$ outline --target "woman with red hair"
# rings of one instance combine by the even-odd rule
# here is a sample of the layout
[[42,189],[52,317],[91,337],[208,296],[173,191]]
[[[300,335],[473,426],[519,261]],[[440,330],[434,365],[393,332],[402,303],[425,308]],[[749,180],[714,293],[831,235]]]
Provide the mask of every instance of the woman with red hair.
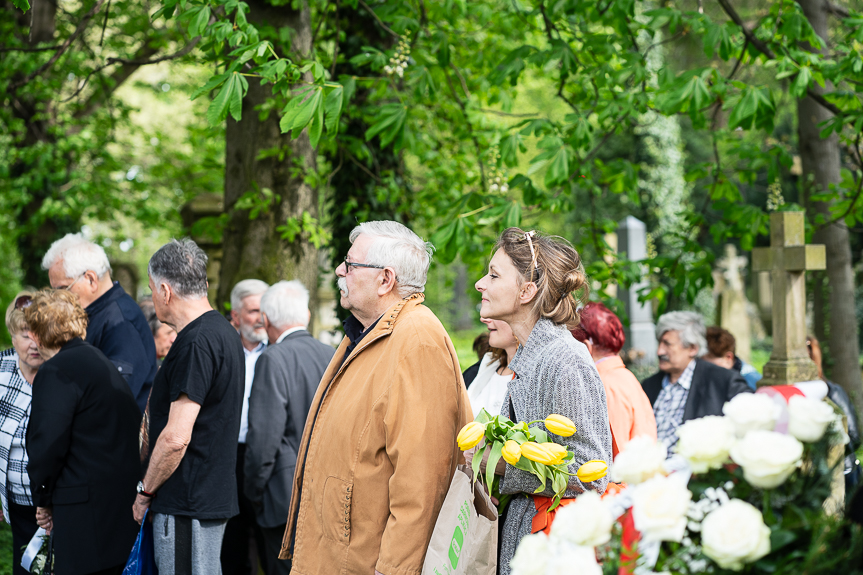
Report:
[[646,435],[656,439],[657,432],[653,409],[639,382],[632,372],[626,368],[619,354],[620,350],[625,342],[623,327],[618,317],[601,302],[590,302],[582,309],[580,326],[572,331],[573,336],[586,345],[595,363],[604,387],[608,406],[608,413],[612,436],[612,450],[614,458],[632,438],[641,435]]

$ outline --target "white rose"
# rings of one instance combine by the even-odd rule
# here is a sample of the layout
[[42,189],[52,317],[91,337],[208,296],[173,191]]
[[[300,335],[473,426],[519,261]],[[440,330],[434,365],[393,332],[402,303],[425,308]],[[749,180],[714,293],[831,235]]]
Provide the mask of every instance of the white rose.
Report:
[[[575,573],[582,575],[602,575],[602,570],[596,560],[596,553],[593,547],[585,547],[562,541],[556,541],[550,540],[549,557],[545,575],[571,575]],[[555,517],[555,526],[559,519]]]
[[646,436],[638,436],[629,441],[626,446],[616,457],[611,468],[610,477],[612,481],[626,483],[632,485],[640,483],[663,472],[663,466],[667,453],[666,447],[654,439]]
[[733,423],[738,437],[742,437],[750,430],[774,430],[777,420],[781,417],[782,408],[770,395],[759,393],[740,393],[730,401],[725,403],[722,410],[724,415],[728,417]]
[[796,395],[790,398],[788,402],[789,418],[788,432],[801,441],[811,443],[820,440],[829,426],[834,421],[835,413],[829,404],[823,401]]
[[715,561],[722,569],[741,570],[745,564],[754,562],[768,554],[771,550],[770,541],[770,530],[764,523],[761,512],[750,504],[737,499],[733,499],[708,515],[702,523],[702,539],[703,553]]
[[680,426],[677,431],[679,441],[677,445],[677,452],[689,462],[693,473],[702,473],[712,469],[721,468],[727,461],[731,447],[736,441],[734,423],[728,418],[717,416],[707,416],[697,419],[688,421]]
[[510,562],[511,575],[546,575],[548,562],[549,546],[549,538],[541,532],[536,534],[527,535],[520,541],[513,558]]
[[634,487],[632,512],[636,530],[641,532],[645,541],[681,541],[687,524],[687,513],[692,494],[686,486],[686,478],[679,473],[666,477],[654,477]]
[[611,537],[611,531],[614,521],[608,505],[602,501],[601,497],[593,491],[586,491],[577,497],[573,503],[561,508],[556,514],[550,535],[551,539],[555,542],[559,541],[592,548],[607,543]]
[[743,468],[744,478],[751,484],[757,487],[768,489],[774,488],[782,484],[800,464],[804,446],[792,436],[770,431],[756,430],[748,433],[732,447],[730,454],[732,460]]

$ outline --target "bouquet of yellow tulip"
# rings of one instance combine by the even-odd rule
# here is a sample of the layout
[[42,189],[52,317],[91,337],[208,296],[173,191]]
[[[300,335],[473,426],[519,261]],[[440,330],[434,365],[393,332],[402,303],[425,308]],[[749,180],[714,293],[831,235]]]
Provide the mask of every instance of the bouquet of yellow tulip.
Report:
[[[459,448],[464,451],[477,447],[485,439],[484,443],[475,451],[471,464],[475,481],[479,474],[481,462],[487,450],[489,451],[484,480],[491,494],[500,501],[503,508],[508,497],[500,495],[495,484],[494,470],[501,457],[510,465],[531,473],[539,479],[540,485],[535,492],[540,493],[546,489],[547,481],[550,480],[554,494],[552,509],[557,506],[567,487],[568,479],[572,474],[568,472],[568,465],[575,455],[565,447],[550,440],[547,432],[533,425],[542,421],[550,432],[563,437],[570,437],[577,431],[573,421],[561,415],[551,414],[544,420],[516,423],[501,415],[493,417],[483,409],[476,419],[462,428],[457,437]],[[582,482],[596,481],[607,473],[607,464],[602,461],[589,461],[581,466],[576,474]]]

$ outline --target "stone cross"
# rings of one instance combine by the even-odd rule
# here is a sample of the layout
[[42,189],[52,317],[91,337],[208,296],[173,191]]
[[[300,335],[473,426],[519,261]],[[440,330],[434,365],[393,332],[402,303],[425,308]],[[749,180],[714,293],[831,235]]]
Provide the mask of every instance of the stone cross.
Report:
[[770,217],[771,244],[769,248],[757,248],[753,250],[753,269],[757,271],[771,271],[773,294],[772,316],[773,330],[773,350],[769,361],[764,368],[764,377],[758,385],[792,385],[798,382],[814,380],[818,378],[817,366],[809,359],[806,343],[806,310],[805,271],[826,269],[826,256],[825,245],[805,245],[804,212],[773,212]]
[[[640,282],[627,289],[620,287],[617,296],[624,304],[629,320],[629,326],[624,328],[626,339],[624,350],[634,349],[643,352],[645,356],[636,363],[651,365],[656,362],[656,356],[657,344],[653,319],[653,311],[650,302],[638,302],[638,290],[645,286],[647,282]],[[629,216],[619,222],[617,234],[618,240],[618,250],[621,255],[632,261],[644,260],[647,256],[647,242],[646,225],[635,217]]]
[[720,287],[717,315],[717,323],[732,334],[736,341],[735,354],[746,362],[751,362],[751,326],[748,311],[748,302],[745,295],[741,272],[749,261],[745,256],[738,256],[736,248],[733,244],[725,244],[725,257],[719,260],[718,267],[723,270],[723,281],[717,282]]

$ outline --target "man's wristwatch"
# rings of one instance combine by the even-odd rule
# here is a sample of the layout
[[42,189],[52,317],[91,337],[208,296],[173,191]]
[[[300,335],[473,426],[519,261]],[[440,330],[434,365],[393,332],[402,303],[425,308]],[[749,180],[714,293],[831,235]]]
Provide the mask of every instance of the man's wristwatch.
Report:
[[142,480],[141,482],[140,480],[137,485],[137,493],[142,495],[150,499],[154,498],[154,494],[149,492],[145,491]]

